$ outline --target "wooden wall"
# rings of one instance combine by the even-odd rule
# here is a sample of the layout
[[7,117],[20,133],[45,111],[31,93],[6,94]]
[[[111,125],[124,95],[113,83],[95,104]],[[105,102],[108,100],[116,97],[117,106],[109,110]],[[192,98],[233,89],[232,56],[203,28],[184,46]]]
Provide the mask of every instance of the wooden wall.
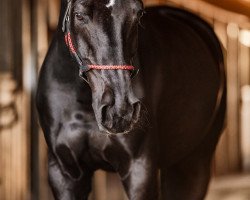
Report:
[[28,200],[30,195],[29,190],[29,147],[27,122],[28,120],[26,107],[27,105],[26,97],[22,87],[22,71],[23,61],[22,57],[23,53],[22,44],[23,39],[22,34],[22,4],[21,0],[0,0],[0,25],[1,29],[0,34],[0,200]]
[[16,86],[15,80],[12,79],[11,74],[7,73],[1,73],[0,78],[0,136],[0,199],[7,200],[27,200],[29,196],[28,163],[28,145],[26,123],[25,115],[26,111],[23,93],[19,91],[15,91]]

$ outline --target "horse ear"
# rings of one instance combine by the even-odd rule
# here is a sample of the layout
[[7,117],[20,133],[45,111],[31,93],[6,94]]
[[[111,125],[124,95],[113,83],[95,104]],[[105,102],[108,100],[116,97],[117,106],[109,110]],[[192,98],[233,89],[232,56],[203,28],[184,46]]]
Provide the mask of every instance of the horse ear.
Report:
[[61,0],[61,4],[63,5],[67,5],[68,0]]
[[76,157],[74,153],[69,147],[64,144],[60,144],[56,146],[56,156],[59,162],[59,164],[63,173],[69,176],[71,179],[75,180],[79,180],[82,176],[83,173],[78,162]]
[[75,0],[61,0],[61,6],[62,8],[66,8],[69,2],[73,2]]
[[62,2],[67,4],[69,2],[73,0],[61,0]]

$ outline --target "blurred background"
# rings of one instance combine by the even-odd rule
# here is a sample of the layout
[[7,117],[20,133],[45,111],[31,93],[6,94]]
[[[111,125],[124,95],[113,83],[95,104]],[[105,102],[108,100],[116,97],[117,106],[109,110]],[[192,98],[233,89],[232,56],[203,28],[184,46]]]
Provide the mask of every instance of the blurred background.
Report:
[[[59,12],[60,0],[0,0],[0,7],[0,137],[0,200],[53,200],[47,181],[47,147],[37,122],[33,99],[36,87],[38,73],[54,31],[56,29]],[[210,189],[206,200],[250,200],[250,0],[144,0],[146,6],[161,4],[165,4],[185,9],[190,11],[201,17],[211,24],[219,38],[225,50],[225,55],[227,71],[228,93],[228,104],[226,125],[215,155],[213,165],[213,179],[210,185]],[[91,200],[125,200],[126,198],[117,176],[98,171],[93,181],[93,190]]]

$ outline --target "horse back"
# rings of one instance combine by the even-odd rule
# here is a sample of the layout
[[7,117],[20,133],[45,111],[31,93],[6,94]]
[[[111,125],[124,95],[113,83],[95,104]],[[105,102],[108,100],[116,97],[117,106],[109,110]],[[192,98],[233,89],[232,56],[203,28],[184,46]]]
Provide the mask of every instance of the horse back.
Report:
[[170,164],[176,162],[191,152],[211,134],[211,140],[206,142],[216,143],[220,134],[223,124],[225,112],[225,76],[222,50],[219,42],[212,28],[204,21],[198,17],[186,11],[164,6],[160,7],[153,7],[146,10],[146,14],[142,23],[142,27],[139,32],[139,60],[145,91],[145,100],[154,117],[157,130],[161,153],[161,158],[165,164]]

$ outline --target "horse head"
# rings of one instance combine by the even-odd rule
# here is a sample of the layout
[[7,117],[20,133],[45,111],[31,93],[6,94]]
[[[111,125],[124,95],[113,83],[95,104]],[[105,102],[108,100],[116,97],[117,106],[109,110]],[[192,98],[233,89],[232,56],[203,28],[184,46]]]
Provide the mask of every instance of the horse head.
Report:
[[140,118],[141,105],[139,99],[135,97],[132,88],[131,75],[135,69],[132,65],[132,61],[135,56],[137,48],[137,37],[139,20],[143,13],[143,3],[139,0],[68,0],[62,25],[67,45],[68,45],[72,55],[79,64],[80,70],[80,76],[86,76],[92,91],[92,105],[96,118],[100,130],[109,133],[125,133],[131,131]]

